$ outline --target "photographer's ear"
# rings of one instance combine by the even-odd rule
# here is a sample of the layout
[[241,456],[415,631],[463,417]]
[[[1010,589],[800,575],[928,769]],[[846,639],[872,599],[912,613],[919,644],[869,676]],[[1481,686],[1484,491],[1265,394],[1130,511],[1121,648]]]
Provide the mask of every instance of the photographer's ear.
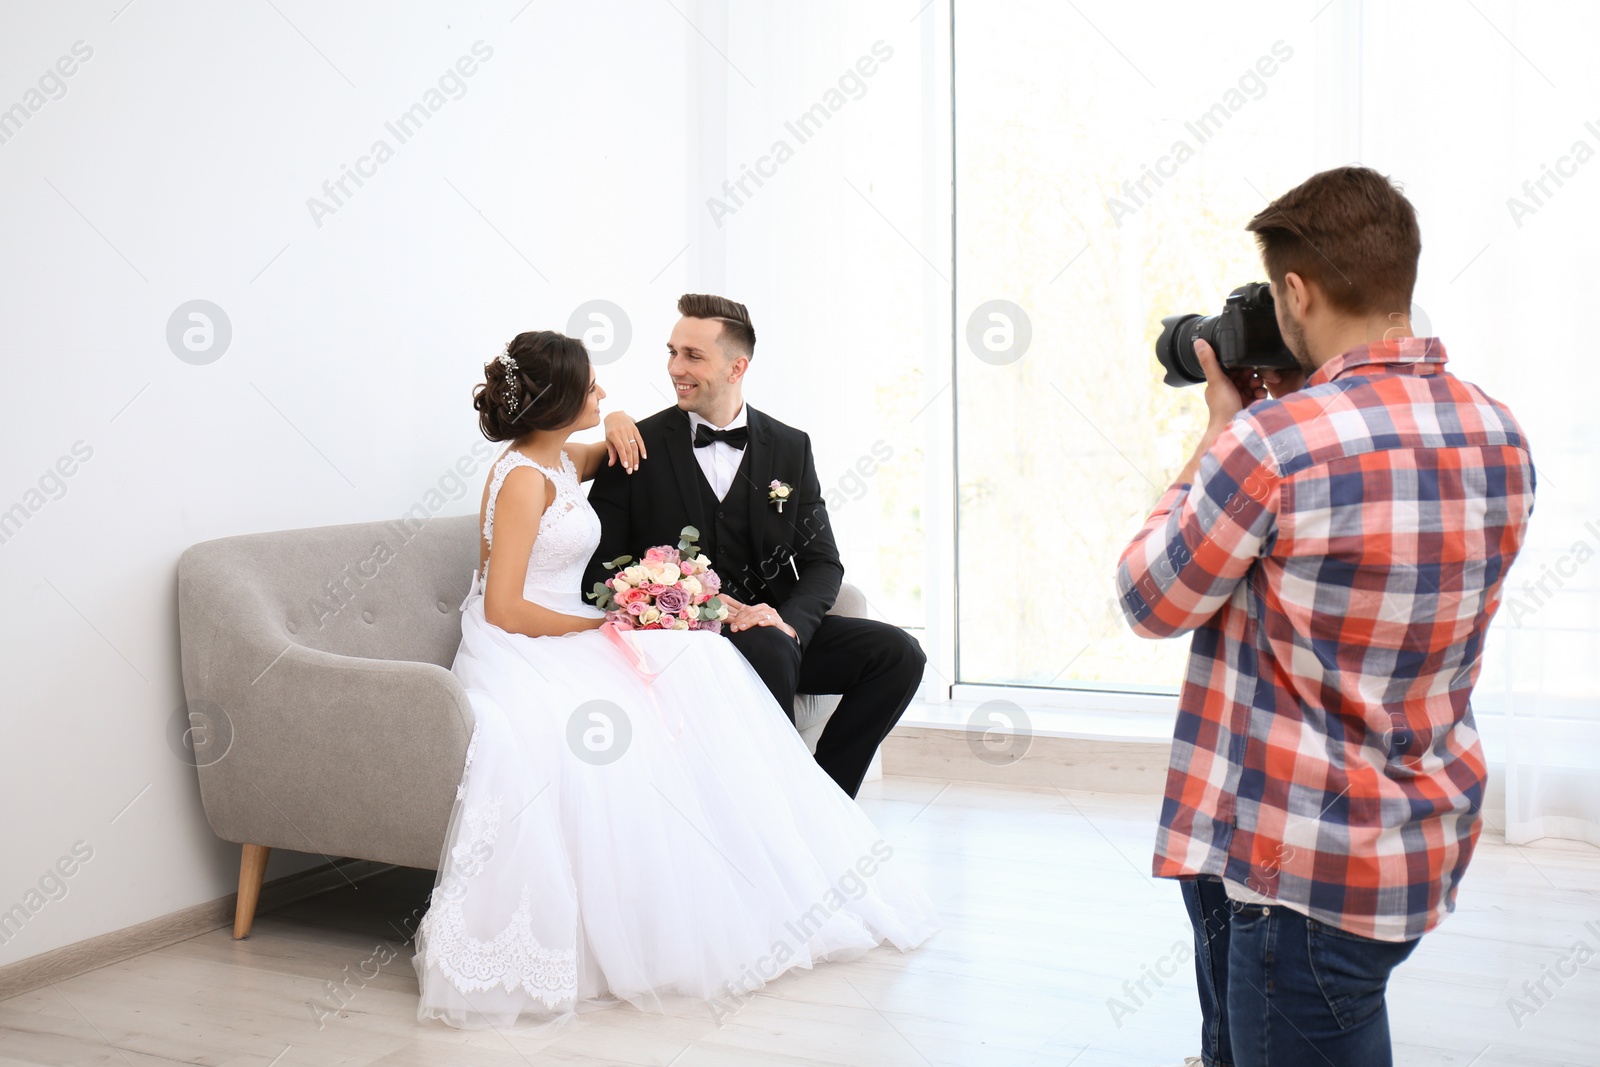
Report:
[[1294,272],[1286,272],[1281,284],[1273,283],[1272,288],[1275,301],[1291,311],[1296,320],[1304,320],[1311,294],[1306,279]]

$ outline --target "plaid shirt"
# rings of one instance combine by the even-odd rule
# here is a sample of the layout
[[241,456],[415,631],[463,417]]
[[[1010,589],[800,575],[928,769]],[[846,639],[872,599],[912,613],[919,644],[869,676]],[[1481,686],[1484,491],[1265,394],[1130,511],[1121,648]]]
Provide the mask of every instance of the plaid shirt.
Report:
[[1321,366],[1295,394],[1255,402],[1233,419],[1201,461],[1197,483],[1169,487],[1120,559],[1117,578],[1123,611],[1138,635],[1162,638],[1193,630],[1155,851],[1153,873],[1163,877],[1220,876],[1319,921],[1371,939],[1406,941],[1434,928],[1449,910],[1478,837],[1486,769],[1468,698],[1481,668],[1484,637],[1532,510],[1536,478],[1526,440],[1508,409],[1443,369],[1447,356],[1436,337],[1355,347]]

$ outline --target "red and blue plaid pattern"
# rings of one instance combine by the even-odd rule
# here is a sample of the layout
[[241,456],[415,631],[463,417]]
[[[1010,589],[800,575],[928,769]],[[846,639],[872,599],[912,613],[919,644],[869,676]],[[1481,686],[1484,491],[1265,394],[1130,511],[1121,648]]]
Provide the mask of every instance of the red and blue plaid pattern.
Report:
[[1193,630],[1153,863],[1156,876],[1222,875],[1317,920],[1359,935],[1389,941],[1420,937],[1447,914],[1478,837],[1486,771],[1469,699],[1482,664],[1483,640],[1533,507],[1535,475],[1527,443],[1508,409],[1443,369],[1447,356],[1437,338],[1410,338],[1352,349],[1320,367],[1295,394],[1253,403],[1233,420],[1201,461],[1197,482],[1170,487],[1119,560],[1117,579],[1123,612],[1138,635],[1163,638]]

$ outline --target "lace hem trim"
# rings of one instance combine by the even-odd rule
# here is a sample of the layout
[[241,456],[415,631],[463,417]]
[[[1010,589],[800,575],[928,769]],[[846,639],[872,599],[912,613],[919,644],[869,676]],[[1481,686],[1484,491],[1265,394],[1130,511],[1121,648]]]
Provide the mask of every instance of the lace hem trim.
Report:
[[482,721],[475,721],[466,754],[461,779],[456,790],[456,799],[463,799],[465,795],[468,772],[472,763],[481,732]]
[[521,988],[543,1003],[548,1010],[575,1002],[577,990],[576,952],[572,949],[552,949],[541,945],[531,930],[531,888],[524,883],[518,906],[505,927],[491,939],[478,939],[464,933],[460,902],[446,900],[442,914],[432,908],[422,922],[428,940],[427,963],[465,995],[497,988],[509,993]]
[[576,949],[553,949],[540,944],[532,929],[532,890],[524,882],[518,904],[506,925],[493,938],[481,939],[466,934],[463,907],[468,882],[481,872],[497,840],[501,805],[498,797],[465,811],[459,843],[451,849],[449,871],[433,893],[429,910],[419,926],[419,943],[426,945],[425,961],[465,995],[498,987],[508,993],[521,987],[550,1009],[575,1002],[577,990]]

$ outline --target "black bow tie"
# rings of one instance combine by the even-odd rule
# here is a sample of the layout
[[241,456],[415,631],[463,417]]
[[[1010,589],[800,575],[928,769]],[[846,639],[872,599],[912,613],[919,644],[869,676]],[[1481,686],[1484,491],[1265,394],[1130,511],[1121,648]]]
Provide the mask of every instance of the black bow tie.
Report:
[[694,448],[706,447],[716,441],[723,441],[736,448],[745,448],[748,438],[748,427],[738,427],[722,430],[714,429],[706,423],[701,423],[697,427],[694,439]]

